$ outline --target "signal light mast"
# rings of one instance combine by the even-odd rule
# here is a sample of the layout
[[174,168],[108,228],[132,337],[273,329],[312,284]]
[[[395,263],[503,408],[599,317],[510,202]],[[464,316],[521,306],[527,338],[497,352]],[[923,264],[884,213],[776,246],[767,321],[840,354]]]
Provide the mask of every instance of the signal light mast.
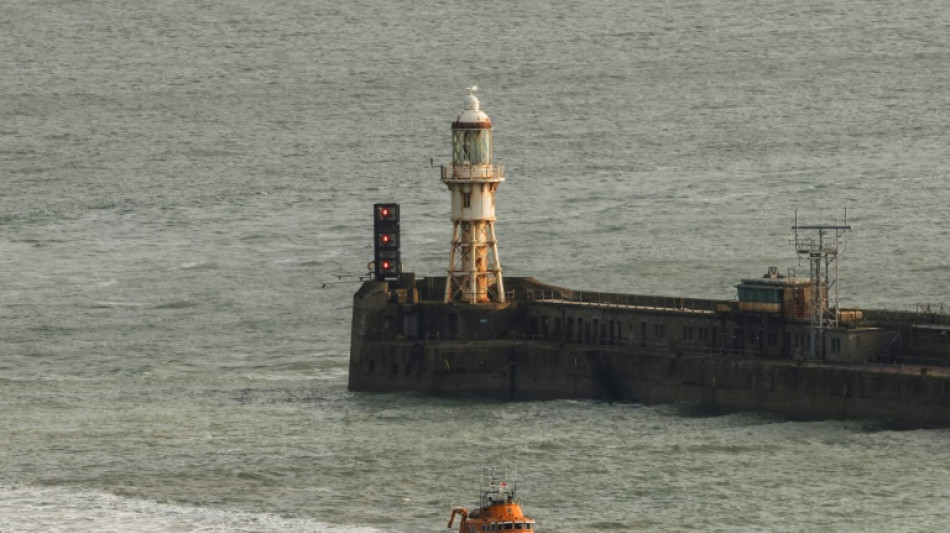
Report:
[[399,239],[399,205],[394,203],[379,203],[374,205],[374,253],[373,272],[375,281],[383,281],[396,279],[401,269]]
[[472,86],[465,100],[464,109],[452,124],[453,163],[441,166],[441,180],[449,188],[451,199],[451,216],[453,231],[444,302],[475,303],[505,303],[505,296],[495,233],[495,191],[504,179],[503,166],[492,164],[492,125],[488,116],[480,110],[479,100],[473,94],[477,87]]

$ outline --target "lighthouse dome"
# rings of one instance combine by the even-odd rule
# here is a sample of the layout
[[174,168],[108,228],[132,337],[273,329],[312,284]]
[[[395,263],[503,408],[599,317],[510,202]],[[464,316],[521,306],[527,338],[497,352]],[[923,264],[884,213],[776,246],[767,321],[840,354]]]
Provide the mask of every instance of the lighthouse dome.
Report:
[[491,128],[491,122],[488,116],[480,110],[480,103],[476,96],[471,93],[465,97],[464,110],[458,115],[456,120],[453,124],[453,129],[486,129]]
[[480,102],[474,94],[470,94],[466,96],[465,102],[464,109],[477,111],[479,110]]

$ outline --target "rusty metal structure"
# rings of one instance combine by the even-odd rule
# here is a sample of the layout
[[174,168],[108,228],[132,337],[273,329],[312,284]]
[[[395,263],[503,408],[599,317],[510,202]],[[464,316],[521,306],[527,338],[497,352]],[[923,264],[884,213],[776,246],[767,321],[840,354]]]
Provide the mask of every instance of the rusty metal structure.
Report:
[[[852,227],[846,223],[848,217],[845,210],[845,224],[799,225],[797,210],[793,227],[795,248],[799,256],[808,259],[811,283],[810,314],[810,359],[824,358],[824,334],[827,329],[838,327],[840,314],[838,283],[838,265],[839,247],[842,243],[845,235]],[[818,232],[816,237],[801,237],[798,230],[810,230]]]
[[463,110],[452,124],[452,163],[441,166],[441,181],[449,188],[451,199],[451,217],[453,229],[444,301],[474,304],[505,303],[505,293],[495,231],[495,192],[504,178],[504,168],[493,164],[492,124],[488,116],[480,110],[479,100],[473,94],[477,87],[472,86],[469,90]]

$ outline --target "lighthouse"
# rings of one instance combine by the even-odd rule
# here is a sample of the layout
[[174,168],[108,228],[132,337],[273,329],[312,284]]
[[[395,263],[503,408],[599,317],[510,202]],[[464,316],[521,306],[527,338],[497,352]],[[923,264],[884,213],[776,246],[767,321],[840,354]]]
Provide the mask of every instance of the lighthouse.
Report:
[[504,167],[492,164],[492,125],[488,116],[480,110],[480,104],[474,93],[476,87],[470,87],[462,111],[452,124],[452,163],[441,167],[441,180],[449,189],[451,200],[451,217],[453,228],[444,302],[477,304],[506,302],[495,230],[495,192],[504,178]]

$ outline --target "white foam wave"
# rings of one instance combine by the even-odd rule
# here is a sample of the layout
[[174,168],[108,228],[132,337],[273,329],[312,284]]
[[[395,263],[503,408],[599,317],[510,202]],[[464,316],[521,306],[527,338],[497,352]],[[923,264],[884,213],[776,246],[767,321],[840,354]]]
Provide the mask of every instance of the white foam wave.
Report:
[[334,525],[308,519],[293,519],[265,513],[256,513],[165,504],[122,497],[107,493],[58,487],[25,487],[0,485],[0,531],[33,532],[139,532],[143,533],[188,532],[305,532],[328,533],[379,533],[377,529],[352,525]]

